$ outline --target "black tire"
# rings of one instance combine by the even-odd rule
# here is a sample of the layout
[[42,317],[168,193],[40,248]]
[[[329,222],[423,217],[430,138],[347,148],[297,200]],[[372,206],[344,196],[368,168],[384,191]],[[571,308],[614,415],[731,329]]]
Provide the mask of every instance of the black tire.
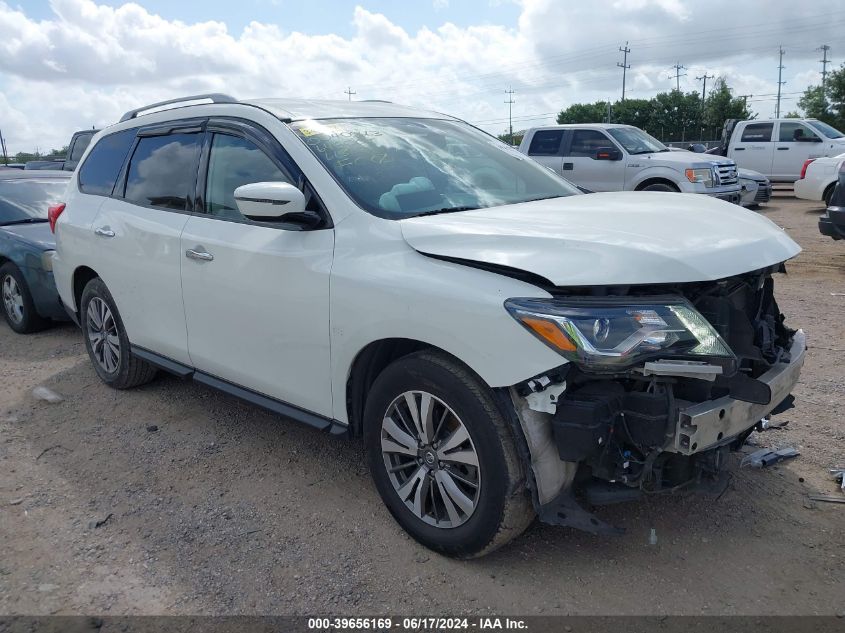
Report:
[[650,191],[673,192],[679,192],[679,189],[673,185],[666,183],[655,183],[645,187],[640,190],[643,191]]
[[[36,332],[44,329],[50,325],[50,320],[41,316],[36,309],[27,283],[19,268],[11,262],[7,262],[0,267],[0,300],[2,300],[2,309],[4,317],[12,330],[20,334],[27,334]],[[15,303],[20,303],[20,309],[7,304],[5,293],[7,285],[7,278],[11,281],[15,292]]]
[[[94,278],[86,284],[81,297],[79,316],[84,338],[86,349],[96,372],[103,382],[116,389],[129,389],[149,382],[156,376],[156,369],[146,362],[132,355],[130,351],[130,344],[123,323],[113,299],[106,286],[100,278]],[[101,338],[98,345],[94,341],[97,326],[88,311],[93,302],[99,302],[103,302],[110,312],[110,318],[106,320],[105,329],[114,333],[111,338],[116,334],[118,350],[117,358],[110,356],[112,363],[103,362],[98,356],[100,352],[95,350],[95,344],[100,351],[107,343]],[[95,307],[102,305],[95,303]]]
[[[428,548],[449,556],[460,558],[478,557],[497,549],[523,532],[535,516],[526,484],[525,472],[509,426],[495,402],[491,391],[478,376],[445,354],[424,350],[396,360],[379,375],[368,394],[364,416],[364,436],[370,470],[379,493],[394,518],[413,538]],[[426,522],[411,510],[400,497],[390,478],[382,449],[382,424],[393,402],[409,391],[421,391],[433,395],[453,410],[468,433],[478,460],[478,474],[480,481],[476,504],[466,521],[454,527],[439,527]]]
[[823,201],[826,208],[830,206],[832,198],[836,183],[835,183],[828,186],[825,190],[823,194]]

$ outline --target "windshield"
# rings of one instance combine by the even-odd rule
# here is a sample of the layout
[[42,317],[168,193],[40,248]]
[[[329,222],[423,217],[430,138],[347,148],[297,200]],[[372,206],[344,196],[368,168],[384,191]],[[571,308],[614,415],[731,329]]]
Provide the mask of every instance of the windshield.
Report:
[[614,139],[622,145],[629,154],[640,154],[665,151],[670,151],[662,143],[640,129],[631,127],[622,127],[618,128],[610,128],[606,130]]
[[60,201],[67,185],[67,179],[24,178],[20,179],[0,180],[0,225],[11,224],[33,221],[46,221],[48,207]]
[[400,219],[423,214],[466,210],[579,194],[575,187],[535,161],[465,123],[438,119],[368,118],[364,119],[335,119],[299,122],[292,125],[293,129],[357,204],[377,217]]
[[843,133],[824,122],[816,120],[808,120],[807,123],[827,138],[834,139],[844,137]]

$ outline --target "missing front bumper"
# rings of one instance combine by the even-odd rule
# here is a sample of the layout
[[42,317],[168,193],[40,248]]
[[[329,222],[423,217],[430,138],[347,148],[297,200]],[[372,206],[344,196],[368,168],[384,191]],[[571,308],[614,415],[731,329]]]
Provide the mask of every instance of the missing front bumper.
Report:
[[664,450],[687,455],[692,455],[726,443],[750,428],[774,409],[789,395],[798,380],[806,356],[806,338],[803,331],[799,330],[794,335],[790,351],[790,362],[778,364],[757,379],[767,384],[771,390],[771,401],[766,404],[758,404],[725,397],[692,405],[679,409],[674,442]]

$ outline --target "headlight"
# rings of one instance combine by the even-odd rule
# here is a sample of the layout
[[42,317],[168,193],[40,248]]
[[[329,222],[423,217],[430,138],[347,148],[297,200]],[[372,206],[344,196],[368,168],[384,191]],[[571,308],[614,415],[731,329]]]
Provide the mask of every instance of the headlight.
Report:
[[508,299],[504,305],[511,315],[539,339],[566,358],[588,369],[599,371],[617,370],[653,358],[679,358],[714,357],[723,359],[733,364],[735,356],[717,332],[689,303],[682,299],[664,298],[655,302],[626,299],[622,302],[604,299],[569,299]]
[[57,253],[53,250],[43,251],[41,258],[42,269],[45,271],[50,272],[53,270],[53,256]]
[[714,185],[713,172],[711,168],[701,168],[697,169],[686,169],[686,178],[692,183],[702,183],[707,187],[711,187]]

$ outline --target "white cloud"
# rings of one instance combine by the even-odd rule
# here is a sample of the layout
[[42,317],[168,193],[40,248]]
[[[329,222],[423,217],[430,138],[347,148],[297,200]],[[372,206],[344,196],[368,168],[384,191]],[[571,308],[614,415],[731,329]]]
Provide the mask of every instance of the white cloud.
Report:
[[[0,125],[12,151],[62,146],[76,129],[113,123],[124,111],[143,104],[185,94],[220,90],[240,97],[287,96],[342,99],[348,85],[362,98],[382,98],[454,113],[498,133],[506,127],[505,88],[514,87],[516,128],[533,123],[520,118],[541,113],[552,113],[573,102],[618,98],[621,89],[620,44],[630,41],[628,96],[641,98],[672,87],[671,65],[678,61],[688,67],[680,85],[685,90],[701,90],[695,77],[705,73],[725,76],[738,94],[757,94],[752,105],[764,115],[770,114],[777,85],[777,44],[787,48],[787,93],[798,92],[816,77],[818,46],[825,41],[835,46],[845,20],[845,11],[838,0],[822,0],[805,8],[788,0],[690,3],[673,0],[606,0],[588,3],[564,3],[551,0],[520,0],[520,20],[512,26],[484,24],[462,27],[448,22],[409,33],[386,17],[358,6],[350,17],[354,30],[350,37],[300,32],[296,24],[251,22],[238,34],[221,22],[207,21],[188,24],[159,17],[133,2],[115,8],[87,0],[51,0],[53,16],[41,21],[0,0]],[[784,108],[794,109],[798,95],[789,94]],[[843,53],[833,49],[836,64]]]

